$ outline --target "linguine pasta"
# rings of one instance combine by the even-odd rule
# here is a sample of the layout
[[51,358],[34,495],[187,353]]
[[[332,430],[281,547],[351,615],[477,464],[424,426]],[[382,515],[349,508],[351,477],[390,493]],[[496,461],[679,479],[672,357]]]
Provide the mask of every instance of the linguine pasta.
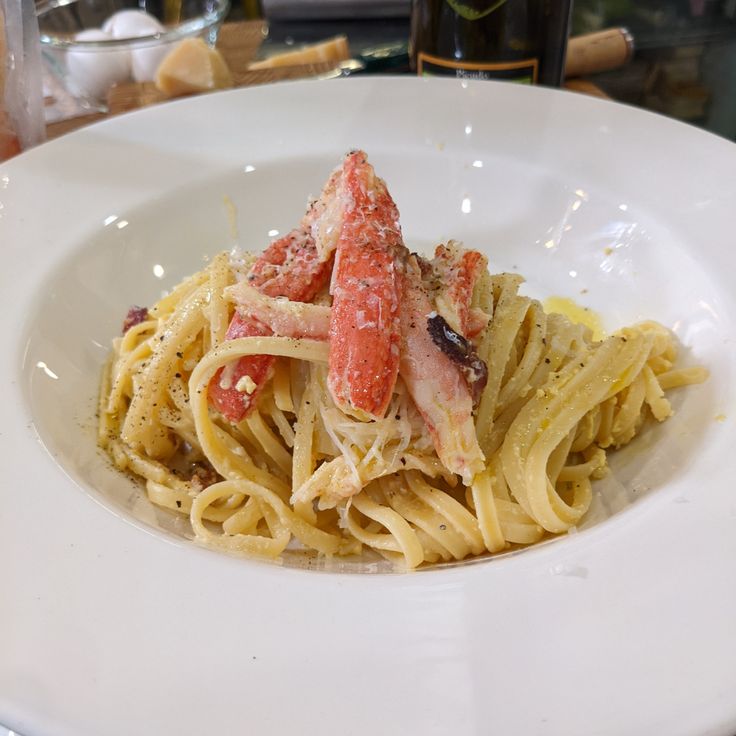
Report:
[[[570,530],[581,520],[591,503],[593,481],[607,473],[607,454],[632,440],[646,421],[664,421],[673,413],[665,392],[706,379],[705,369],[677,367],[677,343],[666,329],[653,321],[633,325],[595,343],[588,329],[559,314],[546,314],[539,302],[519,294],[520,276],[482,272],[473,286],[471,307],[489,318],[475,340],[478,357],[487,365],[487,378],[473,412],[474,428],[484,463],[468,482],[440,460],[430,432],[400,372],[384,416],[367,420],[336,404],[328,385],[330,340],[267,335],[226,339],[228,326],[238,306],[232,292],[254,258],[222,254],[154,305],[115,342],[101,382],[99,442],[118,467],[143,479],[151,502],[189,518],[195,538],[210,547],[277,559],[289,545],[321,556],[356,555],[371,550],[406,568],[498,552]],[[208,403],[208,392],[219,371],[245,357],[267,355],[277,358],[252,410],[241,421],[230,421]],[[246,397],[256,386],[243,377],[236,388]],[[330,298],[324,292],[315,299],[315,309],[329,309]]]

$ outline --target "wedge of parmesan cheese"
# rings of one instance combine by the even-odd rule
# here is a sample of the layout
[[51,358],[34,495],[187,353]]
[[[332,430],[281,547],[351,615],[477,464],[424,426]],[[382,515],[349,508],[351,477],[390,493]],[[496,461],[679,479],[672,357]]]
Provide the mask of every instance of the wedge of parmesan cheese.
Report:
[[254,70],[316,63],[330,61],[343,61],[350,58],[350,52],[347,37],[343,34],[325,41],[299,49],[275,55],[265,60],[250,64],[249,69]]
[[155,84],[160,91],[169,96],[177,96],[233,87],[231,73],[221,54],[216,50],[209,47],[201,38],[183,39],[162,59],[155,76]]

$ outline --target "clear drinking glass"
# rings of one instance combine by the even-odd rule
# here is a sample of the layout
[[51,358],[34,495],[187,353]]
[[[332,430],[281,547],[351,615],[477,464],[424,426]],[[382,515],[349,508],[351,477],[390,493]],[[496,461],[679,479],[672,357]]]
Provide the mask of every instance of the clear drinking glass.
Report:
[[42,72],[38,28],[33,4],[22,0],[0,0],[0,162],[43,140],[45,133],[42,94]]

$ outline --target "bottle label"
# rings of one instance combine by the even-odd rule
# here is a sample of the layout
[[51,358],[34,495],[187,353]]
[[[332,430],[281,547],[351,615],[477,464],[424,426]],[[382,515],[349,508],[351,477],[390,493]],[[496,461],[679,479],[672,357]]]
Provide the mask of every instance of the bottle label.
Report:
[[451,7],[453,11],[466,20],[473,21],[481,19],[487,16],[506,3],[508,0],[493,0],[490,2],[482,3],[480,8],[476,7],[478,3],[469,2],[461,0],[446,0],[447,4]]
[[474,62],[450,60],[420,52],[417,55],[417,71],[419,76],[454,76],[460,79],[504,80],[528,84],[537,84],[539,60],[532,58],[510,62]]

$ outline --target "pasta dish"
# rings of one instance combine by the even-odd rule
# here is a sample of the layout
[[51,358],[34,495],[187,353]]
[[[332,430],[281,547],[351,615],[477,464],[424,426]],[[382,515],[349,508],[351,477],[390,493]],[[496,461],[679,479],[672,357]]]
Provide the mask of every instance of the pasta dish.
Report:
[[372,550],[405,568],[506,550],[571,530],[591,506],[592,482],[607,472],[607,452],[628,443],[648,420],[664,421],[672,412],[666,391],[707,378],[704,368],[676,366],[677,342],[667,329],[654,322],[643,322],[596,341],[589,329],[519,293],[520,275],[489,272],[486,256],[452,241],[437,246],[432,258],[412,253],[404,246],[396,204],[362,151],[352,151],[341,162],[293,232],[271,243],[263,253],[223,252],[149,308],[131,308],[103,373],[99,412],[99,442],[119,468],[142,478],[151,502],[189,517],[195,538],[211,547],[277,559],[287,547],[315,555],[356,555]]

